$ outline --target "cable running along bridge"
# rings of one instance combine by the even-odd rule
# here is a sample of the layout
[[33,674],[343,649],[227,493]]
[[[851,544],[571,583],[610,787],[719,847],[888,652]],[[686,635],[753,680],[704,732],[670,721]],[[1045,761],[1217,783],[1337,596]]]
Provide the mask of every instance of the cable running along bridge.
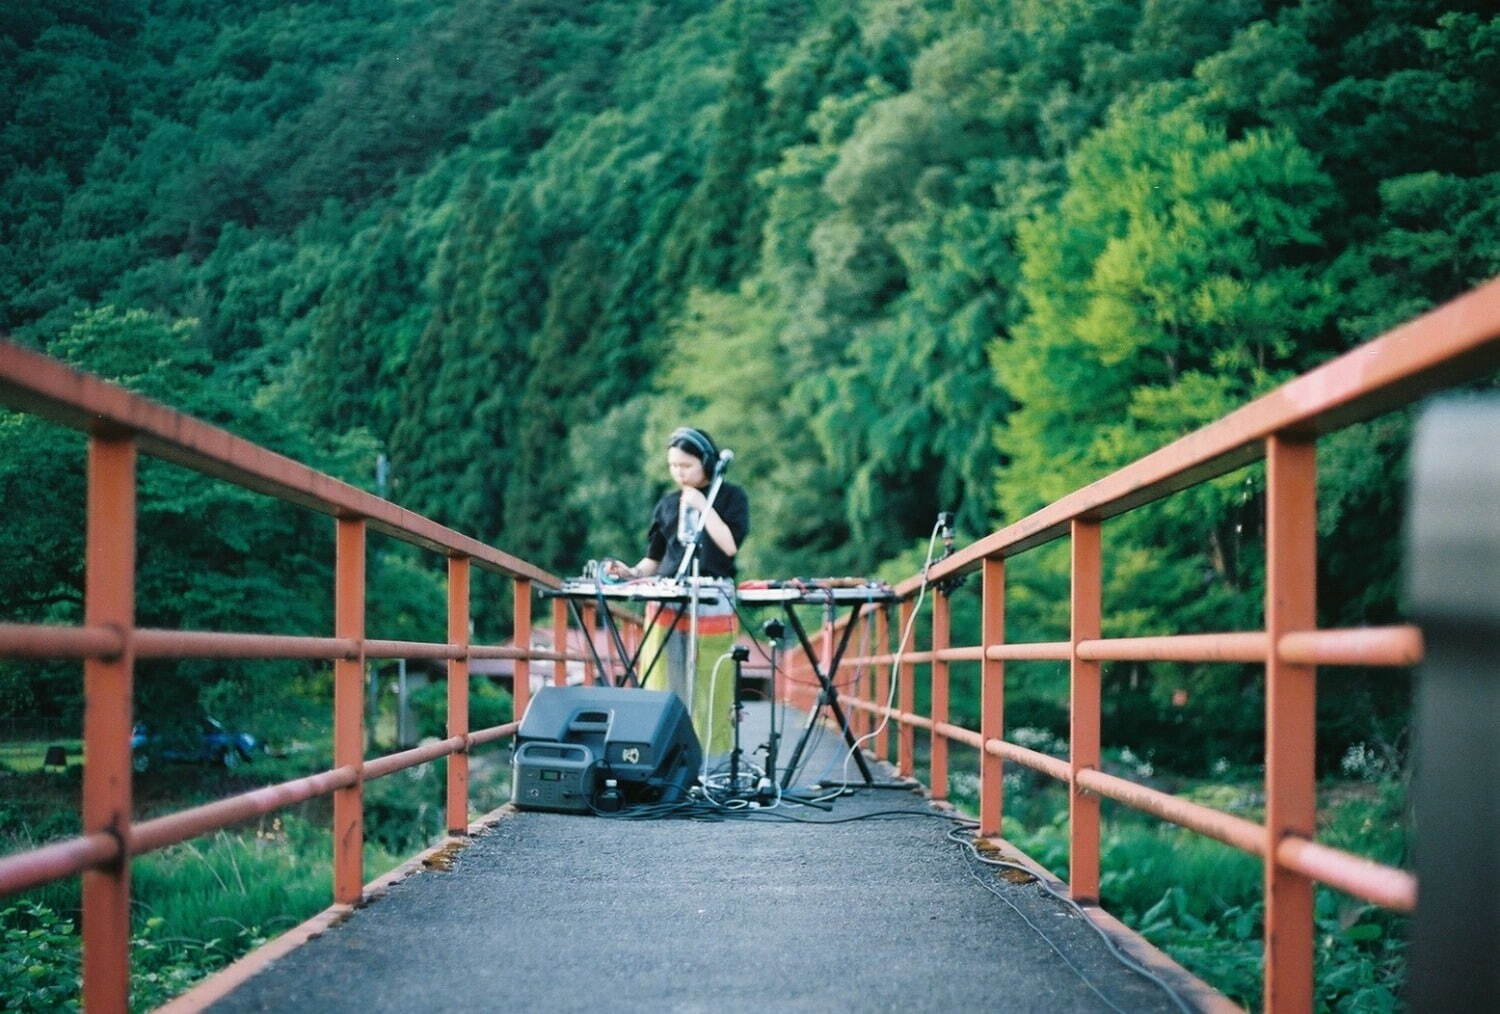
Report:
[[[89,1011],[124,1010],[128,999],[131,859],[317,796],[333,796],[332,907],[179,998],[175,1008],[259,1009],[279,996],[358,999],[362,1009],[475,999],[453,991],[467,981],[541,1007],[579,1006],[576,961],[618,971],[620,1004],[852,1006],[997,1002],[1014,1010],[1215,1009],[1232,1006],[1100,909],[1100,800],[1107,798],[1258,856],[1264,865],[1264,1007],[1282,1013],[1313,1009],[1315,883],[1416,917],[1415,1001],[1442,1001],[1443,961],[1495,944],[1494,922],[1455,926],[1452,900],[1465,894],[1424,865],[1421,909],[1416,876],[1319,843],[1315,835],[1314,708],[1318,667],[1423,665],[1423,686],[1455,688],[1456,713],[1485,701],[1489,750],[1430,763],[1417,787],[1425,836],[1449,819],[1493,836],[1494,640],[1464,631],[1500,631],[1496,523],[1496,440],[1420,439],[1414,457],[1419,509],[1428,472],[1442,491],[1429,500],[1438,523],[1427,543],[1422,512],[1414,514],[1414,606],[1428,611],[1409,626],[1316,629],[1317,438],[1456,384],[1484,378],[1500,361],[1500,279],[1334,360],[1185,437],[944,558],[896,587],[896,602],[859,608],[849,619],[860,680],[841,698],[868,755],[892,779],[915,774],[918,732],[929,740],[929,799],[946,801],[954,749],[977,754],[981,804],[973,827],[909,793],[865,794],[806,820],[869,816],[842,825],[635,823],[506,812],[469,822],[469,754],[512,737],[517,726],[469,727],[469,665],[475,659],[513,658],[516,714],[528,705],[533,667],[561,685],[570,661],[596,676],[590,655],[530,649],[534,596],[561,581],[538,567],[263,448],[13,344],[0,344],[0,403],[84,432],[88,437],[85,611],[81,627],[0,624],[0,657],[82,660],[85,703],[82,835],[0,858],[0,895],[82,875],[83,1001]],[[335,627],[328,638],[136,627],[136,463],[147,454],[333,517]],[[192,657],[326,660],[334,669],[332,769],[147,821],[132,821],[131,704],[136,660]],[[1101,578],[1107,519],[1263,458],[1268,476],[1264,629],[1178,636],[1102,638]],[[1265,670],[1265,822],[1255,823],[1102,771],[1100,665],[1128,660],[1259,663]],[[372,530],[444,555],[448,570],[448,639],[440,644],[381,640],[365,628],[366,549]],[[364,783],[447,757],[446,843],[369,884],[362,866]],[[364,665],[386,658],[446,660],[448,738],[366,760]],[[1070,792],[1068,879],[1061,885],[1004,842],[1002,815],[1005,765],[1020,765],[1061,782]],[[1064,538],[1072,547],[1068,640],[1015,644],[1006,640],[1006,564],[1014,556]],[[1005,663],[1036,658],[1069,664],[1069,755],[1057,758],[1006,740]],[[470,580],[475,567],[512,582],[514,647],[470,643]],[[460,961],[459,976],[434,993],[387,955],[417,940]],[[950,644],[951,579],[979,572],[982,643]],[[722,932],[765,973],[746,979],[745,964],[652,958],[653,938],[700,948]],[[972,663],[981,667],[982,725],[972,730],[950,722],[950,668]],[[794,652],[774,684],[781,701],[811,710],[813,659]],[[1493,839],[1453,853],[1478,890],[1495,890]],[[779,996],[755,993],[773,968],[798,969],[805,991]],[[408,874],[468,841],[448,878]],[[973,879],[1010,902],[1025,923],[1002,924]],[[1049,888],[1056,898],[992,877],[996,861]],[[928,645],[898,644],[922,609],[932,632]],[[615,616],[630,647],[642,636],[638,617],[624,609]],[[1490,960],[1466,968],[1475,989],[1495,974]],[[1480,734],[1461,720],[1443,727],[1455,744]],[[821,631],[821,659],[844,633],[832,622]],[[931,709],[917,713],[914,685],[929,679]],[[553,630],[567,630],[567,604],[551,599]],[[612,939],[593,927],[591,912],[626,935]],[[631,889],[630,872],[648,867],[655,882]],[[1486,506],[1468,513],[1446,509],[1468,496]],[[1439,660],[1467,675],[1445,682]],[[851,962],[871,977],[865,994]]]

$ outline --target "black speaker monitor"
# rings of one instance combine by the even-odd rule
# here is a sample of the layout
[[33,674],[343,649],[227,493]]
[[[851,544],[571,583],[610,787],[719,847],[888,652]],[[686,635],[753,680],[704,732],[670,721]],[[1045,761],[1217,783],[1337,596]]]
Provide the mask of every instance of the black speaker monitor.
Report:
[[[627,803],[675,802],[684,798],[697,776],[703,756],[687,710],[672,692],[598,686],[546,687],[540,689],[531,701],[517,732],[514,759],[513,802],[524,808],[588,812],[604,780],[615,780]],[[584,750],[592,763],[583,765]]]

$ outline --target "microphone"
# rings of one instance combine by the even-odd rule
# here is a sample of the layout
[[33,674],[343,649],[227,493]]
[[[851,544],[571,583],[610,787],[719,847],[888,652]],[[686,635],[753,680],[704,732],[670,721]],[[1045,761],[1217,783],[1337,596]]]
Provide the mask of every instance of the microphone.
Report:
[[735,456],[733,451],[728,449],[722,449],[718,456],[718,466],[719,470],[723,470],[734,460]]

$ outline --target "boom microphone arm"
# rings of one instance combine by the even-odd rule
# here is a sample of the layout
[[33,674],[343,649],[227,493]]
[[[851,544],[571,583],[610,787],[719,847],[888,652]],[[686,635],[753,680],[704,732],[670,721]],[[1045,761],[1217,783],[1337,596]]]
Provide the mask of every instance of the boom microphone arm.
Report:
[[691,568],[693,560],[703,540],[708,512],[713,509],[718,494],[729,466],[735,458],[731,450],[725,449],[720,452],[714,478],[706,497],[705,507],[698,518],[696,526],[691,534],[684,542],[686,549],[674,575],[674,580],[681,581]]

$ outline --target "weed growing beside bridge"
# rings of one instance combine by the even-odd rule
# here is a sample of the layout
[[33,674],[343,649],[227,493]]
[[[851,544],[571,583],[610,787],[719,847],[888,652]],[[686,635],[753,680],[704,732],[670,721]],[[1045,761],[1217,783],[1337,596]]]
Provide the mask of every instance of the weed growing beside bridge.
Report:
[[[327,906],[333,853],[327,800],[313,800],[297,808],[261,818],[255,823],[138,857],[132,864],[133,885],[131,1009],[150,1010]],[[0,907],[0,1010],[19,1012],[67,1011],[79,1008],[80,960],[78,926],[79,882],[72,878],[29,891]],[[374,782],[367,786],[365,868],[373,879],[442,836],[442,763]],[[46,840],[78,833],[77,776],[0,774],[0,853],[14,852]],[[249,787],[297,776],[310,760],[267,759],[233,774],[177,766],[138,777],[157,807],[175,809]],[[473,805],[482,813],[509,797],[509,770],[500,753],[478,754],[472,767]]]

